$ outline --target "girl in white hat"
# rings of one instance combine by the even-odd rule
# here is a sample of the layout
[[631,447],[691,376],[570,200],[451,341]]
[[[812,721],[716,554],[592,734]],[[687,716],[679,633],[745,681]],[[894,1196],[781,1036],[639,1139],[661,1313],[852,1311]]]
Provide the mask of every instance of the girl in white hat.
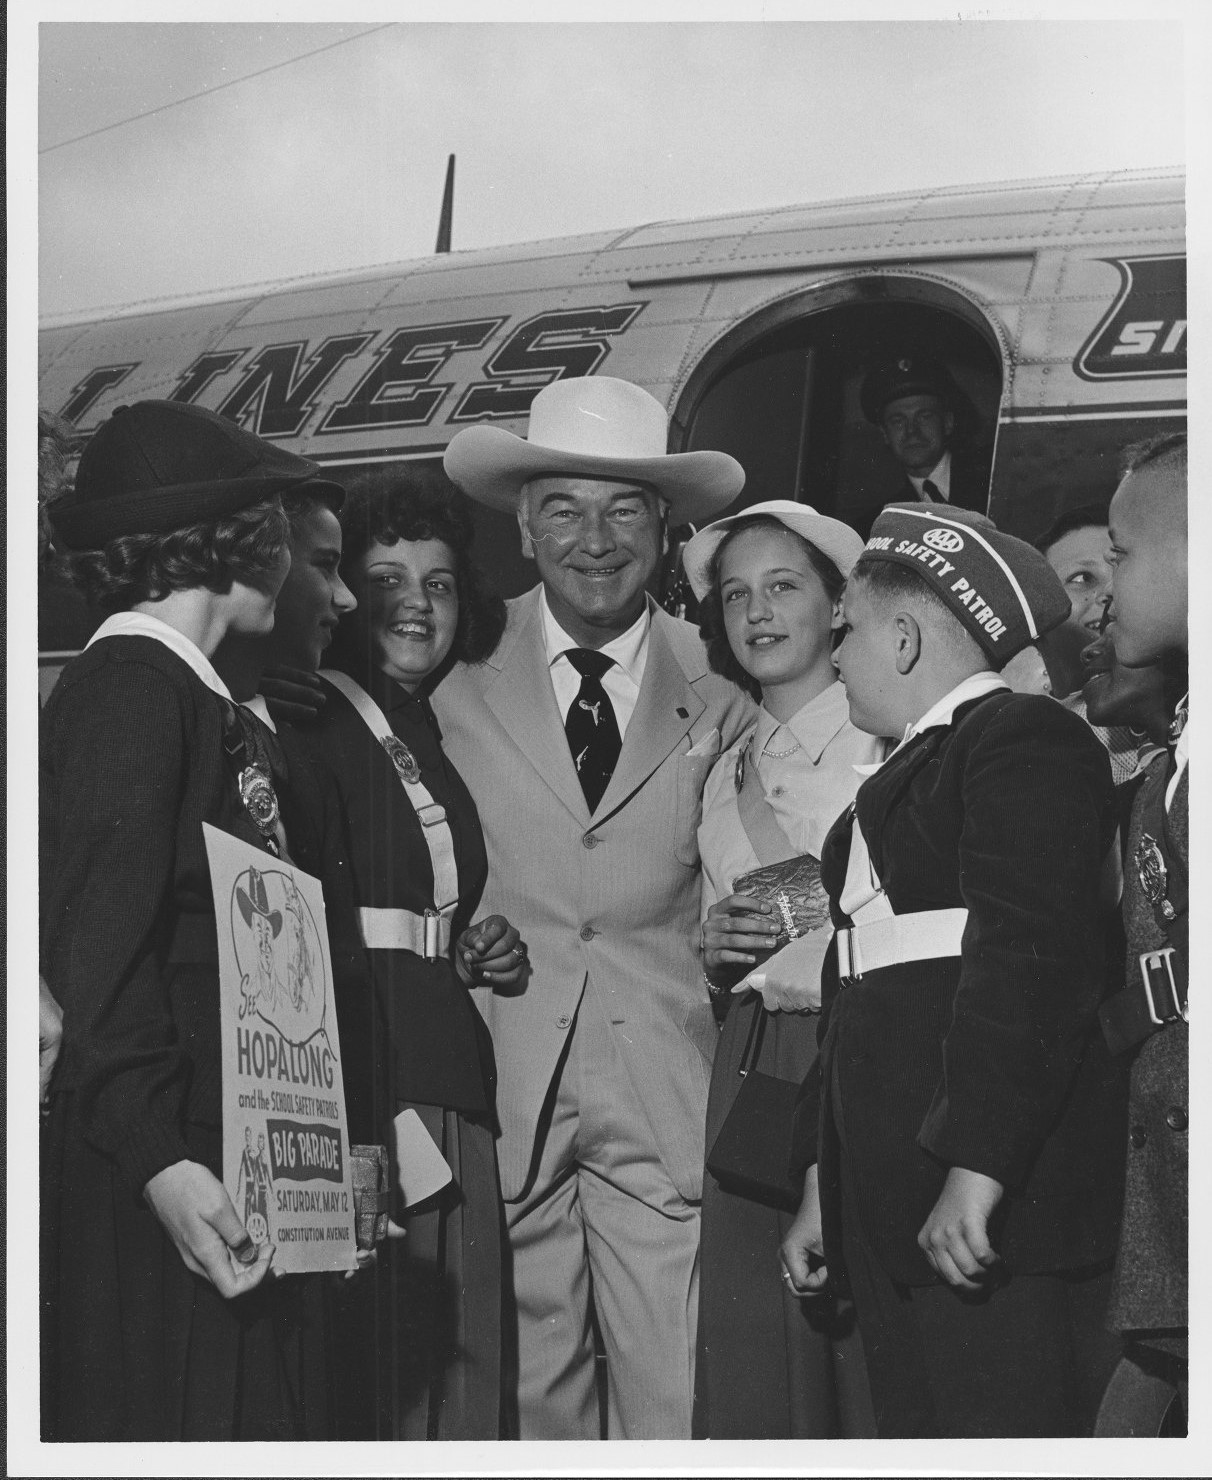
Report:
[[[713,1174],[713,1149],[749,1068],[797,1085],[815,1058],[820,957],[831,933],[815,860],[830,825],[852,799],[861,779],[853,767],[880,760],[883,744],[850,725],[845,693],[832,664],[832,617],[845,577],[864,546],[856,531],[801,504],[776,499],[708,525],[687,546],[683,563],[697,598],[710,665],[761,700],[756,725],[716,765],[705,786],[699,840],[703,864],[703,964],[714,997],[727,1012],[713,1070],[707,1121],[708,1174],[704,1184],[695,1433],[710,1438],[816,1438],[873,1436],[861,1350],[834,1308],[804,1309],[780,1274],[778,1248],[798,1203],[794,1189],[759,1188]],[[735,890],[754,871],[778,861],[791,859],[801,891],[800,958],[792,971],[765,962],[789,940],[777,907]],[[771,1126],[770,1139],[789,1134],[789,1126]]]

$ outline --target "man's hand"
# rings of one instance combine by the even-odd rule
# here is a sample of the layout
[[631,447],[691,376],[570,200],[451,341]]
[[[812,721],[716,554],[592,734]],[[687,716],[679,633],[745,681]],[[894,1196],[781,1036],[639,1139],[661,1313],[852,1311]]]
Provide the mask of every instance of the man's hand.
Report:
[[230,1299],[254,1289],[268,1274],[273,1253],[272,1244],[257,1246],[242,1223],[222,1183],[207,1168],[196,1162],[182,1159],[153,1176],[144,1187],[144,1197],[173,1242],[188,1269],[207,1278],[224,1298]]
[[988,1241],[987,1223],[1004,1193],[1003,1185],[992,1178],[961,1167],[951,1167],[942,1192],[919,1234],[917,1241],[935,1271],[949,1284],[958,1289],[973,1291],[981,1289],[1001,1259]]
[[39,1090],[41,1103],[46,1104],[49,1098],[49,1086],[61,1046],[63,1017],[62,1011],[44,979],[40,975],[39,982]]
[[767,1010],[789,1012],[818,1012],[821,1006],[821,969],[831,936],[828,927],[811,931],[789,942],[732,988],[734,995],[750,989],[758,991]]
[[823,1260],[823,1243],[817,1167],[813,1164],[806,1173],[803,1198],[795,1219],[780,1246],[780,1260],[783,1280],[795,1296],[806,1297],[816,1295],[825,1288],[829,1272],[822,1261],[813,1269],[809,1259]]
[[285,721],[305,724],[316,719],[327,702],[326,684],[314,672],[276,665],[262,673],[259,688],[273,716]]
[[468,985],[488,985],[501,990],[515,989],[521,984],[529,964],[526,947],[517,930],[502,915],[491,915],[462,932],[456,943],[455,954],[456,966],[461,979]]

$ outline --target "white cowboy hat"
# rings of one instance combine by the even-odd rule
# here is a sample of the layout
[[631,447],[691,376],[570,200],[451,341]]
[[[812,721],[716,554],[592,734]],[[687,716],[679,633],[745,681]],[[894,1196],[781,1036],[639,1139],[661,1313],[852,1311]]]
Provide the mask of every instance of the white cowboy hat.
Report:
[[558,380],[540,390],[532,402],[526,439],[492,426],[474,426],[458,432],[445,450],[444,468],[451,481],[477,502],[509,511],[516,510],[523,485],[531,479],[543,476],[588,477],[646,484],[670,501],[670,521],[674,526],[711,517],[732,502],[744,485],[744,470],[734,458],[720,451],[667,453],[668,419],[662,404],[638,386],[616,378],[593,376]]
[[683,554],[683,568],[697,599],[701,601],[710,587],[710,567],[713,556],[729,530],[739,522],[757,516],[773,518],[809,542],[834,564],[843,578],[848,576],[852,567],[864,549],[864,541],[854,529],[839,520],[819,514],[810,506],[792,501],[779,499],[757,503],[737,513],[714,522],[695,534],[685,547]]

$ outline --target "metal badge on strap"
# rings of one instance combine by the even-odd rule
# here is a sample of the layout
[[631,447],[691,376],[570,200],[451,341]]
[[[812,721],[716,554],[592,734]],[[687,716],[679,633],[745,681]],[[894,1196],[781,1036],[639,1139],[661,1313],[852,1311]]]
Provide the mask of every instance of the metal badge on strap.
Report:
[[413,950],[429,959],[444,955],[449,945],[450,923],[458,902],[458,877],[452,836],[444,807],[437,803],[422,781],[418,763],[409,748],[395,735],[382,711],[366,691],[348,676],[336,670],[322,670],[319,676],[339,691],[351,704],[392,761],[407,798],[419,819],[431,860],[434,888],[434,906],[420,918],[405,910],[362,910],[364,942],[370,950],[387,946]]

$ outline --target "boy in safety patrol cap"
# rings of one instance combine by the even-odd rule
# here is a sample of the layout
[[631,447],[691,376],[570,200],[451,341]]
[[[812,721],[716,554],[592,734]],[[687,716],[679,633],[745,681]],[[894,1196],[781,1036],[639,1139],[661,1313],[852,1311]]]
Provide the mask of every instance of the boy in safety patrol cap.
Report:
[[1087,1433],[1114,1354],[1102,1325],[1121,1204],[1125,1080],[1106,1049],[1096,1018],[1105,985],[1100,875],[1115,835],[1115,809],[1107,756],[1086,725],[1048,697],[1011,693],[996,669],[1067,616],[1069,600],[1044,557],[974,512],[901,503],[883,510],[845,588],[837,662],[856,727],[902,740],[865,781],[823,845],[822,872],[837,928],[836,959],[824,968],[820,1079],[805,1083],[798,1137],[806,1174],[804,1204],[782,1249],[786,1281],[802,1295],[844,1278],[855,1300],[881,1437],[1041,1437]]

